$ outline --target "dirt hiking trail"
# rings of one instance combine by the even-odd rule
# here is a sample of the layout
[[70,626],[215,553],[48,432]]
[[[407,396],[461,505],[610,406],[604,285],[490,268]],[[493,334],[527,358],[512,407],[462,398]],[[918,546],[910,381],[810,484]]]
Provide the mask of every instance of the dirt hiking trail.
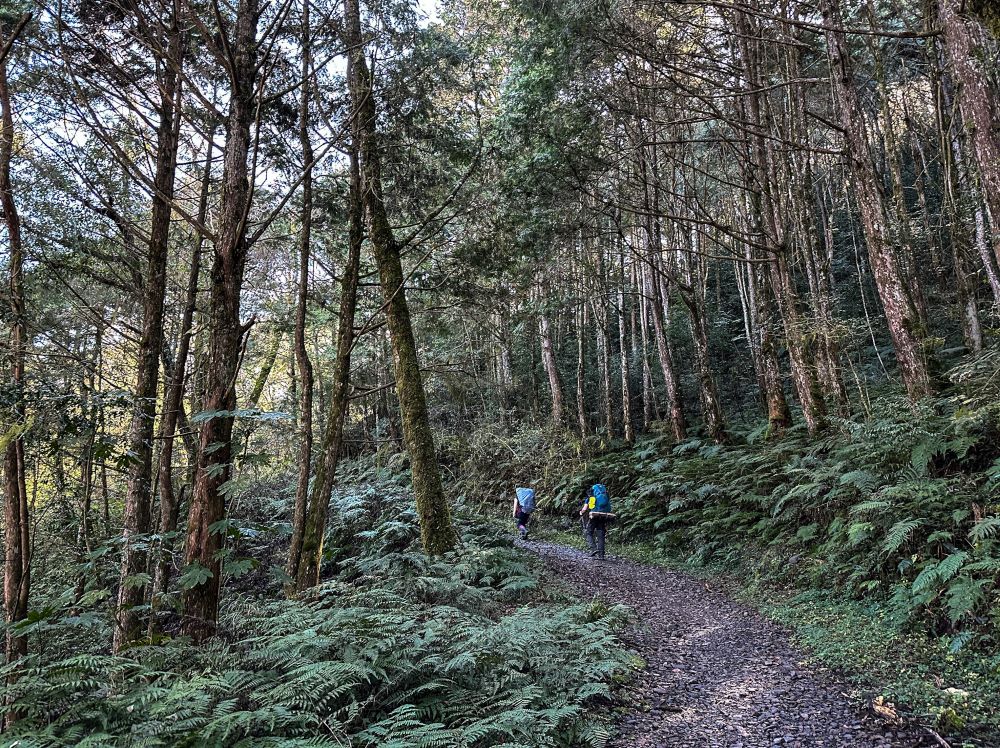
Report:
[[619,720],[615,748],[761,748],[777,746],[839,748],[843,747],[900,748],[940,745],[933,737],[918,728],[894,727],[852,705],[834,676],[806,663],[806,656],[791,645],[786,632],[754,611],[682,573],[635,563],[611,555],[603,563],[576,549],[550,543],[529,541],[523,546],[541,556],[552,573],[585,597],[596,595],[607,602],[628,604],[638,616],[623,638],[647,663],[647,670],[629,687],[640,706]]

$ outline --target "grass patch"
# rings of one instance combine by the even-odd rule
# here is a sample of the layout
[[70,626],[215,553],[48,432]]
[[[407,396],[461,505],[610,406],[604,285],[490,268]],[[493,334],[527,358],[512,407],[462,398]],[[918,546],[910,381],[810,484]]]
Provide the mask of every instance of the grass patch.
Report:
[[780,593],[752,583],[740,597],[769,617],[791,629],[796,642],[823,664],[837,668],[868,696],[879,696],[900,706],[911,716],[946,733],[967,737],[966,746],[1000,745],[1000,664],[997,657],[985,655],[968,648],[955,652],[950,649],[948,640],[899,630],[892,621],[890,612],[884,604],[848,600],[820,591],[809,591],[791,595]]

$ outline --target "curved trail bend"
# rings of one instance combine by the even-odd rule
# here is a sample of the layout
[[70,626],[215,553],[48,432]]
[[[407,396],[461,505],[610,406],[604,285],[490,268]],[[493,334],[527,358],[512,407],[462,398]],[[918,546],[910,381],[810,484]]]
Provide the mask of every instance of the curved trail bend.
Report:
[[782,745],[803,748],[910,748],[937,745],[932,739],[911,729],[885,726],[857,711],[834,678],[806,664],[804,655],[791,645],[786,633],[751,609],[707,588],[705,584],[683,574],[615,558],[600,563],[583,552],[560,545],[528,541],[523,546],[539,555],[553,572],[585,596],[596,594],[608,602],[626,604],[636,611],[637,619],[624,638],[647,662],[647,668],[632,688],[647,708],[630,713],[619,722],[619,735],[611,744],[617,748],[769,748]]

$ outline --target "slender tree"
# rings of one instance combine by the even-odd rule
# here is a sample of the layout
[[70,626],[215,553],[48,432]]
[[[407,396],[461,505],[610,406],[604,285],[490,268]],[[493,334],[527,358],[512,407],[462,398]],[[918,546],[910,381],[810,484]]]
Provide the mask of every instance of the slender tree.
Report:
[[335,360],[330,385],[330,394],[324,434],[304,523],[303,536],[298,559],[291,559],[296,571],[295,590],[301,591],[319,583],[328,510],[338,462],[343,448],[344,424],[350,403],[351,362],[355,339],[355,324],[362,246],[364,238],[364,211],[360,165],[357,149],[359,120],[356,116],[352,121],[352,145],[350,155],[350,171],[348,221],[348,253],[342,276]]
[[301,57],[299,129],[299,142],[302,153],[303,166],[297,294],[294,335],[294,348],[298,377],[301,387],[298,412],[299,439],[298,472],[287,573],[291,579],[295,579],[300,558],[307,506],[313,442],[313,370],[306,344],[306,323],[309,289],[310,247],[312,226],[313,191],[312,176],[314,157],[310,132],[311,51],[310,0],[303,0],[301,12]]
[[146,40],[156,59],[159,116],[149,238],[142,298],[143,315],[129,444],[131,467],[125,503],[123,549],[113,650],[118,651],[136,636],[139,626],[135,610],[145,599],[146,542],[143,537],[151,530],[153,439],[159,381],[159,362],[164,343],[164,303],[166,292],[171,210],[174,191],[180,121],[180,88],[178,78],[181,56],[182,40],[178,5],[174,3],[168,8],[168,17],[152,19],[151,39]]
[[[838,106],[851,177],[861,211],[861,220],[875,282],[894,345],[897,362],[904,385],[911,400],[918,400],[932,393],[932,385],[926,355],[922,345],[925,334],[914,298],[894,247],[885,199],[865,135],[867,130],[854,80],[853,66],[838,0],[822,0],[821,7],[827,28],[825,33],[831,65],[831,76]],[[903,253],[913,252],[911,247],[903,247]]]
[[247,330],[240,321],[240,302],[248,245],[247,220],[253,195],[247,166],[252,147],[251,130],[258,111],[257,82],[259,0],[238,0],[231,28],[220,28],[216,56],[224,65],[229,85],[229,108],[225,123],[226,140],[223,158],[222,187],[214,246],[208,314],[208,344],[203,409],[199,440],[198,465],[188,517],[184,564],[191,579],[183,593],[184,632],[198,642],[213,634],[218,615],[221,580],[221,553],[224,536],[219,524],[225,517],[225,491],[232,474],[232,439],[241,341]]
[[[7,56],[32,17],[26,13],[12,28],[6,28],[0,16],[0,199],[9,246],[8,286],[11,321],[9,359],[12,402],[7,429],[0,436],[0,446],[3,452],[5,509],[4,516],[4,593],[6,632],[5,654],[7,665],[12,664],[28,655],[28,639],[14,627],[27,618],[31,576],[30,522],[26,482],[24,434],[29,424],[24,398],[26,350],[28,346],[24,282],[25,261],[20,219],[11,178],[11,170],[15,133],[12,97],[7,74]],[[4,724],[10,724],[20,715],[9,710],[5,715]],[[11,671],[10,679],[16,678],[16,671]]]
[[369,236],[378,269],[393,352],[396,386],[402,417],[403,436],[410,457],[413,485],[420,522],[423,547],[429,554],[436,555],[452,549],[457,541],[449,506],[445,497],[435,450],[408,303],[405,294],[405,280],[400,257],[401,248],[394,234],[384,202],[381,172],[382,157],[378,131],[376,102],[361,29],[360,0],[345,0],[345,22],[349,52],[349,85],[358,123],[358,145],[365,211]]
[[[538,322],[543,366],[545,370],[549,386],[551,405],[551,419],[553,424],[558,427],[563,423],[564,417],[563,388],[555,354],[551,329],[551,324],[548,312],[543,308],[539,313]],[[538,295],[539,302],[545,304],[550,295],[542,290]]]
[[997,131],[997,123],[1000,119],[1000,104],[988,81],[983,65],[987,57],[982,40],[986,31],[967,12],[963,0],[939,0],[938,11],[944,36],[948,60],[957,85],[956,96],[962,116],[965,121],[976,160],[983,195],[989,209],[993,234],[993,247],[998,264],[1000,264],[1000,138]]
[[[171,374],[166,380],[160,435],[162,441],[157,478],[160,516],[158,528],[159,540],[158,544],[159,554],[154,569],[152,599],[154,610],[168,585],[172,566],[173,533],[177,532],[180,504],[173,484],[173,454],[178,425],[182,413],[188,361],[197,306],[204,238],[203,232],[195,232],[187,283],[185,301],[180,324],[179,340]],[[202,226],[206,221],[212,172],[215,130],[209,133],[201,184],[197,220]],[[151,631],[156,623],[152,617],[150,623]]]

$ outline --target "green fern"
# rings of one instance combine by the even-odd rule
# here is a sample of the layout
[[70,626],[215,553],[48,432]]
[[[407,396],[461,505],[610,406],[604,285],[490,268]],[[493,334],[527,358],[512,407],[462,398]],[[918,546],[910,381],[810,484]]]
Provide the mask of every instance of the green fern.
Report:
[[969,537],[973,542],[978,543],[994,538],[1000,530],[1000,515],[996,515],[984,518],[976,523],[969,532]]
[[[471,527],[460,550],[443,559],[430,559],[416,548],[418,523],[404,492],[336,495],[331,502],[330,548],[340,575],[315,589],[307,602],[230,593],[219,625],[226,635],[197,648],[181,641],[131,649],[126,658],[85,651],[23,662],[19,679],[8,681],[0,668],[0,697],[25,715],[5,737],[24,745],[66,746],[119,744],[142,735],[143,745],[410,746],[560,745],[601,746],[608,735],[600,716],[586,709],[588,701],[608,696],[610,683],[628,672],[629,656],[614,635],[625,621],[623,610],[613,607],[596,613],[587,606],[550,602],[538,594],[538,579],[522,557],[483,526]],[[72,621],[51,624],[57,634]]]
[[902,545],[908,541],[914,530],[922,525],[923,521],[919,519],[906,519],[896,522],[891,528],[886,536],[881,548],[882,552],[887,555],[897,552]]
[[849,510],[851,514],[862,515],[878,513],[891,507],[893,505],[889,502],[884,500],[873,500],[858,503],[852,506]]

